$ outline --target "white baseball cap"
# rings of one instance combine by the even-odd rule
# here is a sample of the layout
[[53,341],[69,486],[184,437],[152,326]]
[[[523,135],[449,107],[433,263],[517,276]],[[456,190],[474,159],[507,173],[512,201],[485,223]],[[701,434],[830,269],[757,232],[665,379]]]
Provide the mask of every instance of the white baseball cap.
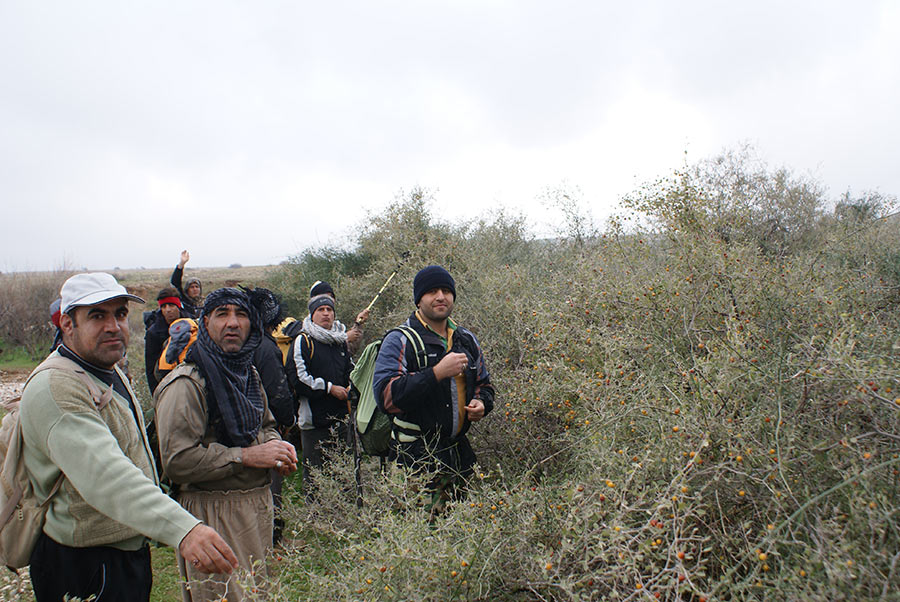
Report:
[[66,313],[74,307],[96,305],[112,299],[124,298],[141,303],[146,302],[139,297],[131,294],[108,273],[84,273],[75,275],[66,280],[60,291],[61,303],[61,312]]

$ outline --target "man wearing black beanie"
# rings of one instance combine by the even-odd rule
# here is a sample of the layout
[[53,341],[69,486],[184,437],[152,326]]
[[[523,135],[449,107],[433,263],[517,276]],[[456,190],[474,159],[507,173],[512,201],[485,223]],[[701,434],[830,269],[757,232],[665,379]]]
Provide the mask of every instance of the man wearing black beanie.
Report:
[[[362,341],[363,330],[363,326],[369,315],[369,309],[367,308],[358,313],[354,324],[348,329],[339,320],[335,319],[331,329],[337,334],[346,332],[347,338],[347,345],[352,356],[359,348]],[[316,281],[310,289],[310,299],[325,295],[329,296],[332,301],[336,301],[334,290],[330,283],[323,281]]]
[[433,264],[419,271],[413,282],[413,296],[417,309],[403,324],[422,340],[425,353],[420,355],[408,335],[398,330],[391,331],[384,338],[376,362],[373,386],[379,405],[392,416],[391,454],[401,465],[417,470],[433,471],[437,475],[430,485],[432,512],[440,512],[447,501],[464,493],[466,480],[472,473],[476,458],[466,435],[471,423],[478,421],[493,409],[495,395],[480,346],[475,336],[450,318],[457,297],[455,282],[447,270]]

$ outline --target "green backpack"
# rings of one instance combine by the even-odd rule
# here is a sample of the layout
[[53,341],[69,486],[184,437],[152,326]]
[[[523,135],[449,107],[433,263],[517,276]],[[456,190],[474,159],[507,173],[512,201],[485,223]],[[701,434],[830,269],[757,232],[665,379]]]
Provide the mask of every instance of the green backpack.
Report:
[[[388,455],[392,426],[391,417],[377,405],[373,389],[373,384],[376,359],[382,343],[383,339],[372,342],[365,348],[350,375],[351,384],[359,392],[359,400],[354,419],[355,426],[364,452],[372,456],[384,456]],[[403,333],[413,346],[417,363],[416,370],[427,365],[424,344],[419,334],[408,326],[402,325],[384,334],[386,335],[395,330]]]

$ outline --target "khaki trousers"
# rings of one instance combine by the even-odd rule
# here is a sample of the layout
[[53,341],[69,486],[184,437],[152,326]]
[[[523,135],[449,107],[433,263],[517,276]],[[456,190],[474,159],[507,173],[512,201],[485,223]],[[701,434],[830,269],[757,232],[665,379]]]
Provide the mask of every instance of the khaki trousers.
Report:
[[207,602],[224,598],[231,602],[244,600],[244,588],[262,590],[262,582],[267,575],[266,555],[272,546],[273,503],[269,485],[247,491],[182,492],[177,499],[185,509],[219,533],[235,552],[240,568],[230,575],[201,573],[185,562],[182,556],[178,554],[179,569],[185,581],[182,586],[182,597],[184,602]]

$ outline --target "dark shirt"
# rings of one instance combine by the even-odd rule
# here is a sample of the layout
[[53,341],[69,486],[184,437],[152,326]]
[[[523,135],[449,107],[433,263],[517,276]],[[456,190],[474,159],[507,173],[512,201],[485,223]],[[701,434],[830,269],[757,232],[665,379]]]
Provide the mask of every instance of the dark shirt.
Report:
[[107,385],[112,385],[114,391],[128,401],[136,423],[140,425],[135,402],[130,393],[128,388],[122,380],[117,371],[100,368],[86,361],[62,344],[59,346],[58,351],[62,356],[74,361],[87,372],[93,375]]
[[159,381],[155,375],[155,369],[166,341],[169,337],[168,330],[169,326],[161,312],[158,309],[151,312],[145,312],[144,320],[145,324],[145,371],[147,383],[151,394],[153,394]]
[[[300,345],[305,372],[314,379],[321,379],[327,383],[349,388],[349,376],[352,369],[351,356],[346,343],[340,344],[330,344],[315,340],[304,334],[294,340],[290,353],[294,354],[294,346]],[[326,388],[314,389],[298,380],[298,393],[307,399],[315,428],[329,428],[348,415],[348,403],[330,395]],[[296,371],[297,366],[293,364]]]
[[295,423],[296,407],[285,375],[282,352],[273,337],[266,332],[260,344],[255,351],[253,363],[258,372],[268,399],[269,408],[280,426],[289,427]]
[[53,342],[50,351],[51,353],[57,349],[62,343],[62,334],[61,330],[57,326],[55,333]]

